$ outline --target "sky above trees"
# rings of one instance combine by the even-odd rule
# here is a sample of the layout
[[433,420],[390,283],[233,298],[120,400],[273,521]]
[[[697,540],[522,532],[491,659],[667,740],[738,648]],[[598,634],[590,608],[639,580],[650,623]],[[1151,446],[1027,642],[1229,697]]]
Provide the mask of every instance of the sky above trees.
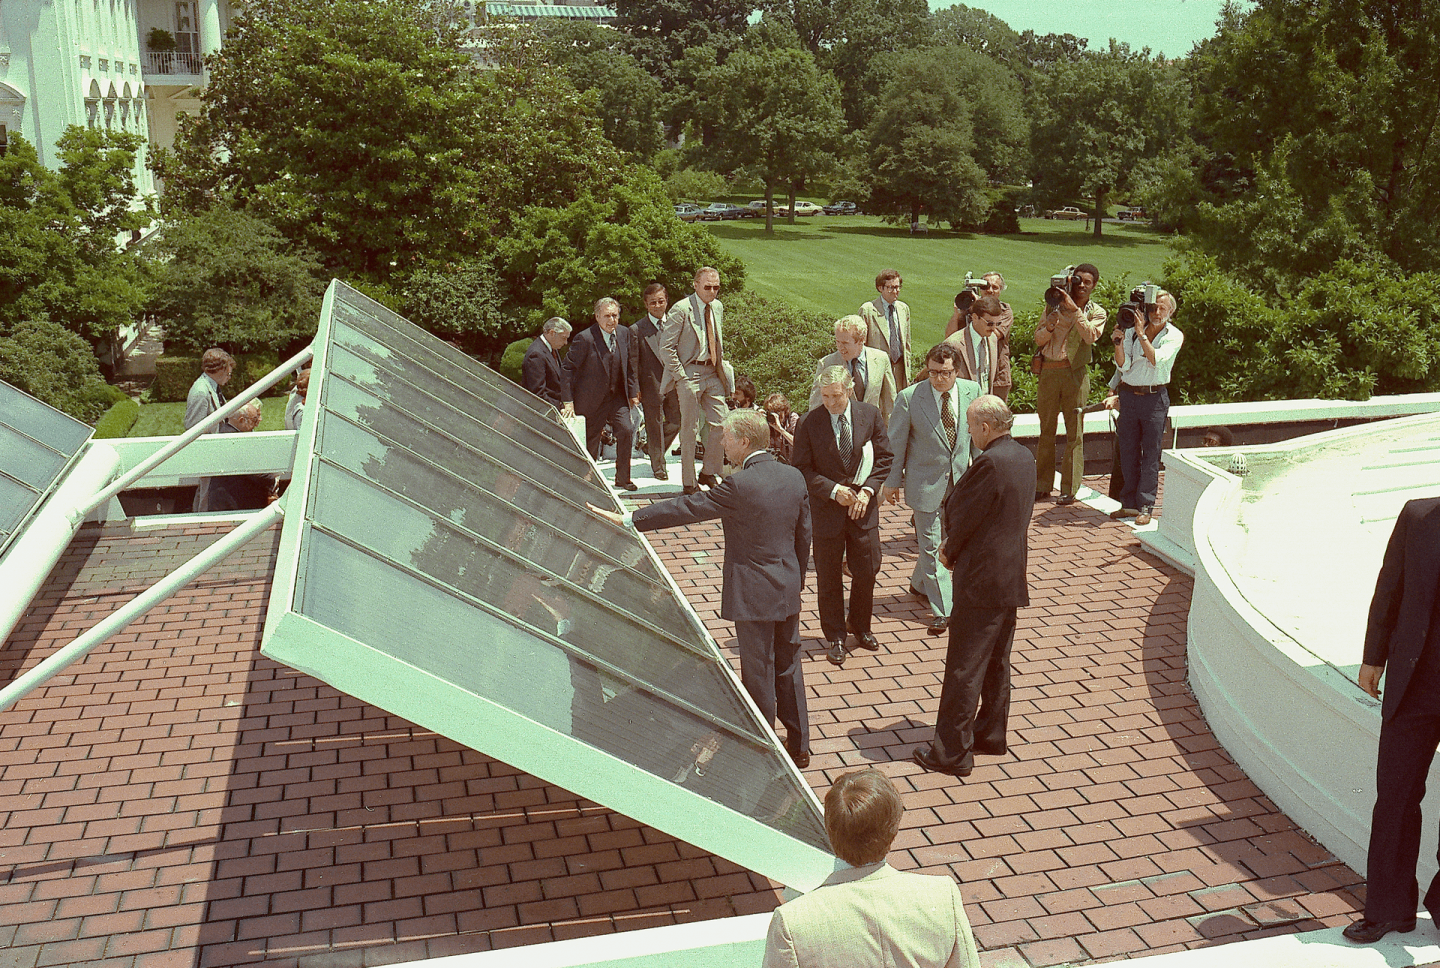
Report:
[[[1195,43],[1214,35],[1224,0],[1073,0],[1067,3],[1056,3],[1052,0],[981,0],[966,5],[983,9],[1004,21],[1017,32],[1032,30],[1038,33],[1073,34],[1087,39],[1091,50],[1106,50],[1110,37],[1128,44],[1135,50],[1148,46],[1153,53],[1176,57],[1187,55]],[[952,6],[951,0],[930,0],[931,10]],[[1245,0],[1238,5],[1247,10],[1253,4]]]

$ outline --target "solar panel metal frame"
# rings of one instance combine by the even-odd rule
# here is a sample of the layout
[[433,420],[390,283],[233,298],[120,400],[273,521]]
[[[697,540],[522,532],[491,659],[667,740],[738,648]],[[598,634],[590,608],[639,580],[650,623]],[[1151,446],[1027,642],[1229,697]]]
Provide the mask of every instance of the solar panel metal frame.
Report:
[[[12,443],[29,451],[30,455],[52,455],[49,470],[43,467],[17,466],[13,461],[20,455],[12,454],[10,460],[0,460],[0,558],[4,555],[80,456],[94,432],[94,428],[0,380],[0,456],[4,455],[7,444]],[[36,434],[42,429],[62,431],[46,440]],[[3,502],[7,496],[16,500],[8,514]],[[42,428],[34,422],[38,420],[52,424],[49,428]]]
[[[339,413],[318,412],[302,421],[263,642],[262,653],[375,705],[766,876],[799,890],[814,889],[837,865],[824,840],[823,810],[768,723],[764,722],[708,632],[646,541],[635,536],[651,570],[675,599],[689,623],[688,636],[698,636],[723,671],[733,696],[754,720],[743,742],[780,763],[794,785],[794,798],[786,801],[791,819],[810,832],[811,841],[797,837],[543,723],[538,722],[417,666],[404,662],[299,612],[296,597],[306,578],[306,549],[312,541],[345,540],[326,534],[310,520],[316,475],[345,470],[316,451],[326,421],[346,419]],[[326,292],[316,339],[309,399],[323,410],[329,381],[344,379],[330,372],[338,305],[357,307],[386,323],[442,361],[436,365],[468,367],[467,379],[501,388],[528,409],[547,435],[582,457],[588,468],[585,479],[595,485],[595,503],[621,509],[595,466],[549,406],[336,280]],[[514,626],[549,647],[583,655],[583,651],[473,598],[468,605]],[[435,585],[437,578],[411,575],[408,580]],[[610,667],[609,672],[622,679],[627,670]],[[451,587],[444,593],[463,600]]]

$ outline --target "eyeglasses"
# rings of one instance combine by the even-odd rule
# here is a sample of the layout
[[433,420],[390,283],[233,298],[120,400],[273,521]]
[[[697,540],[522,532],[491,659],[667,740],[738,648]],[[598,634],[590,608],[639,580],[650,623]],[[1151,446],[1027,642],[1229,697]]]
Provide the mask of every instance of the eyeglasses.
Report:
[[928,375],[939,377],[949,377],[957,375],[957,369],[951,367],[946,369],[927,368]]
[[886,284],[881,288],[885,291],[892,291],[897,292],[901,290],[903,284],[897,283],[892,284]]
[[715,285],[703,285],[700,287],[702,291],[716,292],[720,291],[721,286],[717,284]]

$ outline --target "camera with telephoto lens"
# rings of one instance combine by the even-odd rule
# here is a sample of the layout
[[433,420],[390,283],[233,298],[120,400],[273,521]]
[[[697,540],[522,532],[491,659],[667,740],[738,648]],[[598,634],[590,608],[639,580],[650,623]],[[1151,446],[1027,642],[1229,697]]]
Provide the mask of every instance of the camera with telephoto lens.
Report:
[[1069,295],[1073,297],[1080,282],[1075,273],[1074,265],[1065,268],[1062,272],[1054,274],[1050,277],[1050,286],[1045,290],[1044,297],[1047,310],[1053,310],[1059,307],[1063,295]]
[[1159,289],[1157,285],[1146,281],[1132,289],[1129,301],[1118,308],[1118,325],[1121,330],[1130,330],[1142,319],[1148,322],[1157,304]]
[[986,284],[983,277],[976,278],[971,272],[966,271],[962,291],[957,294],[954,303],[956,309],[963,315],[967,314],[972,306],[986,292]]

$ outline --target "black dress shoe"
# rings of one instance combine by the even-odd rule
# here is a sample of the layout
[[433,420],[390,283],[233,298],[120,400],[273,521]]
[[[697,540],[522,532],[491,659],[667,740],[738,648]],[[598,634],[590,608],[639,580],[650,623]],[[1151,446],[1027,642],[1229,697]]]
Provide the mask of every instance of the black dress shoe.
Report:
[[1067,493],[1060,494],[1055,503],[1060,506],[1069,505],[1075,503],[1076,498],[1072,495]]
[[945,635],[949,627],[949,619],[946,617],[935,617],[930,620],[927,627],[927,634],[933,636]]
[[935,759],[933,755],[933,749],[928,747],[917,747],[912,753],[912,760],[923,769],[929,772],[935,772],[954,776],[960,778],[969,776],[973,771],[973,767],[948,766]]
[[1417,922],[1413,917],[1407,920],[1378,922],[1363,918],[1354,922],[1343,931],[1343,935],[1346,939],[1359,944],[1373,944],[1389,933],[1397,931],[1402,933],[1413,931]]
[[698,477],[699,484],[711,487],[715,487],[719,485],[719,480],[715,475],[702,473]]
[[617,481],[614,485],[616,489],[633,492],[638,490],[638,486],[632,481],[621,482]]
[[809,750],[795,750],[787,747],[787,753],[798,768],[803,770],[809,767],[811,760],[811,754]]
[[682,489],[684,494],[688,495],[697,493],[701,490],[698,484],[693,485],[683,485]]
[[653,475],[655,479],[663,481],[668,480],[668,473],[664,468],[653,470]]
[[879,651],[880,645],[872,632],[855,632],[858,646],[870,651]]
[[843,665],[846,657],[845,642],[843,638],[828,643],[827,657],[830,662],[838,667]]

